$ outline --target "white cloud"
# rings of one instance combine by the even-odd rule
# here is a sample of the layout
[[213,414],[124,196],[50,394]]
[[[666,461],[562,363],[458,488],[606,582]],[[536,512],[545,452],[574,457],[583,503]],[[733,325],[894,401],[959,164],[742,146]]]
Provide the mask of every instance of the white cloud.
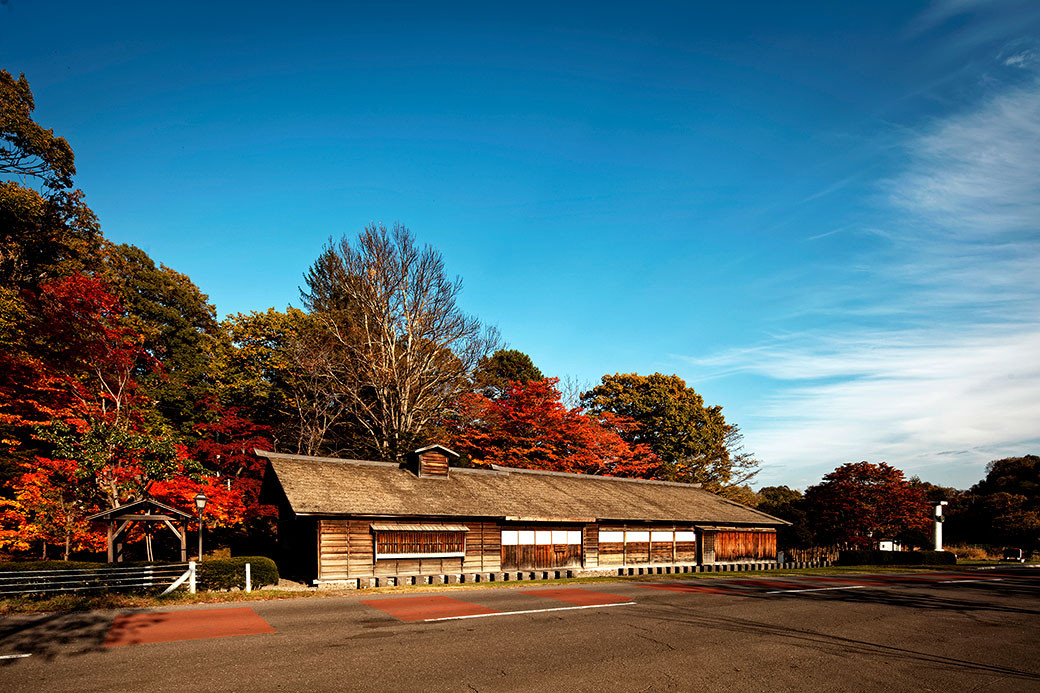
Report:
[[[981,477],[985,462],[1005,455],[1036,452],[1040,434],[1040,175],[1040,81],[998,94],[976,108],[936,121],[907,142],[907,163],[902,175],[887,183],[894,221],[886,231],[888,251],[873,259],[875,283],[899,289],[851,312],[835,299],[828,311],[835,319],[832,331],[790,333],[758,346],[689,360],[701,379],[746,371],[779,382],[779,392],[763,401],[752,422],[743,422],[748,445],[767,463],[761,483],[811,484],[840,463],[864,459],[887,462],[929,480],[966,486]],[[900,325],[883,328],[844,327],[871,310],[900,316]]]

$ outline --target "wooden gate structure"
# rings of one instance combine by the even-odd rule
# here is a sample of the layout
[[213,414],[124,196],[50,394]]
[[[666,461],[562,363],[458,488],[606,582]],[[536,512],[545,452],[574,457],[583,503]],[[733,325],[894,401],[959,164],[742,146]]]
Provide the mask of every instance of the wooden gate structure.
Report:
[[[123,562],[124,544],[120,539],[133,522],[162,523],[177,537],[180,543],[180,562],[184,563],[187,559],[187,529],[189,523],[197,519],[191,514],[164,504],[150,497],[89,516],[86,521],[106,522],[108,527],[107,536],[107,562]],[[181,525],[179,530],[174,523]]]

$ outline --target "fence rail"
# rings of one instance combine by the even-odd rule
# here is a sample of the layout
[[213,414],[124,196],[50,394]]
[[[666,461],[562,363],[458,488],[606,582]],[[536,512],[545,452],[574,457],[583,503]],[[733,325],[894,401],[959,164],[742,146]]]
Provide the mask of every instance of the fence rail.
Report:
[[93,590],[150,589],[166,588],[173,581],[179,586],[189,577],[194,577],[194,564],[168,564],[126,568],[66,569],[35,571],[0,572],[0,597],[33,594],[58,594]]

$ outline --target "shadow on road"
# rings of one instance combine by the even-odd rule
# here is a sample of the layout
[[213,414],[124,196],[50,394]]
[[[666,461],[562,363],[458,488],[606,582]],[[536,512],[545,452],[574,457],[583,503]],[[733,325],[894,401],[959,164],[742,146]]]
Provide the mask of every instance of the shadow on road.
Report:
[[[825,633],[809,629],[773,624],[755,620],[723,616],[716,612],[705,614],[693,608],[681,607],[678,612],[672,607],[655,615],[657,619],[713,630],[725,630],[748,635],[769,636],[834,656],[862,655],[894,662],[901,661],[911,664],[939,666],[978,673],[993,674],[1040,682],[1040,672],[979,662]],[[869,589],[796,594],[788,598],[856,604],[873,604],[918,609],[969,612],[985,611],[1030,616],[1040,614],[1039,610],[1010,606],[984,598],[1013,596],[1021,590],[1014,586],[994,584],[979,585],[973,596],[983,598],[974,600],[947,595],[882,589]],[[748,594],[740,596],[762,599],[775,599],[775,595]],[[1036,590],[1023,588],[1032,598],[1037,596]]]
[[[22,615],[9,617],[0,631],[0,655],[28,654],[52,660],[57,655],[79,655],[99,651],[112,621],[111,616],[90,612],[67,614]],[[0,660],[0,666],[10,666],[19,660]]]

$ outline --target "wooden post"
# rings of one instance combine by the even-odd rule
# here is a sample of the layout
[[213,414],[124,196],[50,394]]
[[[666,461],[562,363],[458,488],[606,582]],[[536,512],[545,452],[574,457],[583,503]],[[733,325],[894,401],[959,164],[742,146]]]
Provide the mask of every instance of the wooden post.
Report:
[[114,563],[113,531],[113,520],[109,519],[107,526],[107,563]]
[[182,524],[182,529],[180,535],[180,562],[183,563],[187,561],[187,552],[186,543],[188,528],[188,522],[184,521]]

